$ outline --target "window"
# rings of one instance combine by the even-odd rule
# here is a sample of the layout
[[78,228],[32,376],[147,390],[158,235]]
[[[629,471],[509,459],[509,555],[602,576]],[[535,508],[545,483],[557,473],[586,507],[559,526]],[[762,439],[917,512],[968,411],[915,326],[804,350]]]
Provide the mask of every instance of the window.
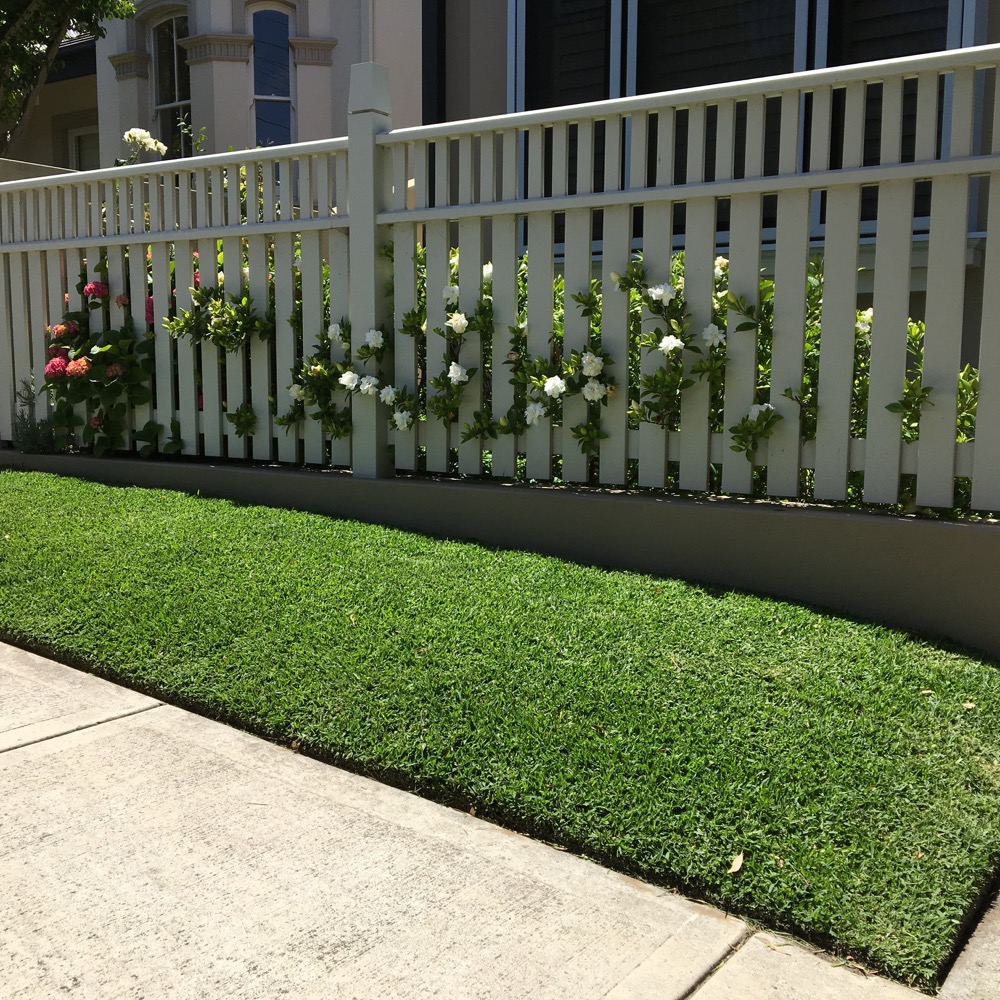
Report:
[[82,171],[98,169],[100,165],[99,134],[97,127],[72,129],[67,133],[68,147],[68,161],[71,168]]
[[684,0],[518,0],[509,0],[510,33],[514,43],[509,56],[508,110],[513,111],[705,85],[849,63],[895,57],[985,41],[978,27],[986,0]]
[[292,108],[289,40],[290,28],[288,14],[274,10],[259,10],[252,14],[254,111],[256,145],[263,146],[286,144],[292,142]]
[[185,54],[178,41],[188,36],[188,24],[186,16],[175,16],[160,23],[153,27],[154,108],[155,134],[168,148],[168,157],[189,156],[193,153],[190,133],[191,101],[190,74]]

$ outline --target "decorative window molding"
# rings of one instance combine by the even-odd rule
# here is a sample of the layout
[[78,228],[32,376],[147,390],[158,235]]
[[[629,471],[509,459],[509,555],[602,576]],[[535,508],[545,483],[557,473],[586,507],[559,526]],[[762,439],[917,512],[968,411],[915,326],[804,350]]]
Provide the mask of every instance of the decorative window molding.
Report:
[[148,79],[149,73],[150,56],[146,51],[132,50],[109,57],[109,61],[115,70],[116,80],[119,82],[131,79]]
[[249,63],[254,39],[249,35],[203,34],[180,40],[178,44],[184,48],[187,54],[186,61],[189,66],[210,61],[228,61]]
[[288,41],[293,55],[293,60],[296,66],[312,65],[319,66],[331,66],[333,61],[332,54],[334,49],[338,44],[338,39],[323,39],[296,37],[290,37]]

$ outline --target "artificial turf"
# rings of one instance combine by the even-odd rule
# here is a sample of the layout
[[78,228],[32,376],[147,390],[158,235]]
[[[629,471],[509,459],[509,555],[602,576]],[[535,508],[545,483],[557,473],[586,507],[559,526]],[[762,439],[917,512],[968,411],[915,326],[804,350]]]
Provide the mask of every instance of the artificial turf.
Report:
[[0,471],[0,633],[131,685],[454,804],[556,842],[663,885],[672,886],[866,961],[907,983],[931,987],[955,946],[965,921],[1000,862],[1000,668],[897,632],[773,600],[299,513],[202,499],[166,491],[111,488],[57,476]]

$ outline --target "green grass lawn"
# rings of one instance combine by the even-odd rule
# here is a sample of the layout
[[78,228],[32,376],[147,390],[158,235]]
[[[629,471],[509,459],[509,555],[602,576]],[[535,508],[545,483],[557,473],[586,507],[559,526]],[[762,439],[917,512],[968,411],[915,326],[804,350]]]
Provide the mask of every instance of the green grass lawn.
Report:
[[[906,982],[929,986],[954,947],[965,915],[1000,863],[1000,668],[892,631],[765,599],[309,515],[201,499],[157,490],[117,489],[33,473],[0,472],[0,632],[147,691],[302,748],[553,841],[663,885],[672,886],[870,962]],[[743,870],[729,875],[730,863],[742,851]]]

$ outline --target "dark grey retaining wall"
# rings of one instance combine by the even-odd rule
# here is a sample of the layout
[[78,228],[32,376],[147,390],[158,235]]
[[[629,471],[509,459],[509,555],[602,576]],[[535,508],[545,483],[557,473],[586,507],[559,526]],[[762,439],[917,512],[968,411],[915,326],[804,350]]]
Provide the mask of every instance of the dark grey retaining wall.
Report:
[[1000,525],[943,522],[776,504],[678,498],[640,494],[410,479],[362,480],[345,473],[81,456],[30,456],[0,449],[0,467],[59,473],[112,484],[173,489],[243,502],[298,509],[569,558],[586,563],[676,577],[810,603],[968,646],[1000,661]]

